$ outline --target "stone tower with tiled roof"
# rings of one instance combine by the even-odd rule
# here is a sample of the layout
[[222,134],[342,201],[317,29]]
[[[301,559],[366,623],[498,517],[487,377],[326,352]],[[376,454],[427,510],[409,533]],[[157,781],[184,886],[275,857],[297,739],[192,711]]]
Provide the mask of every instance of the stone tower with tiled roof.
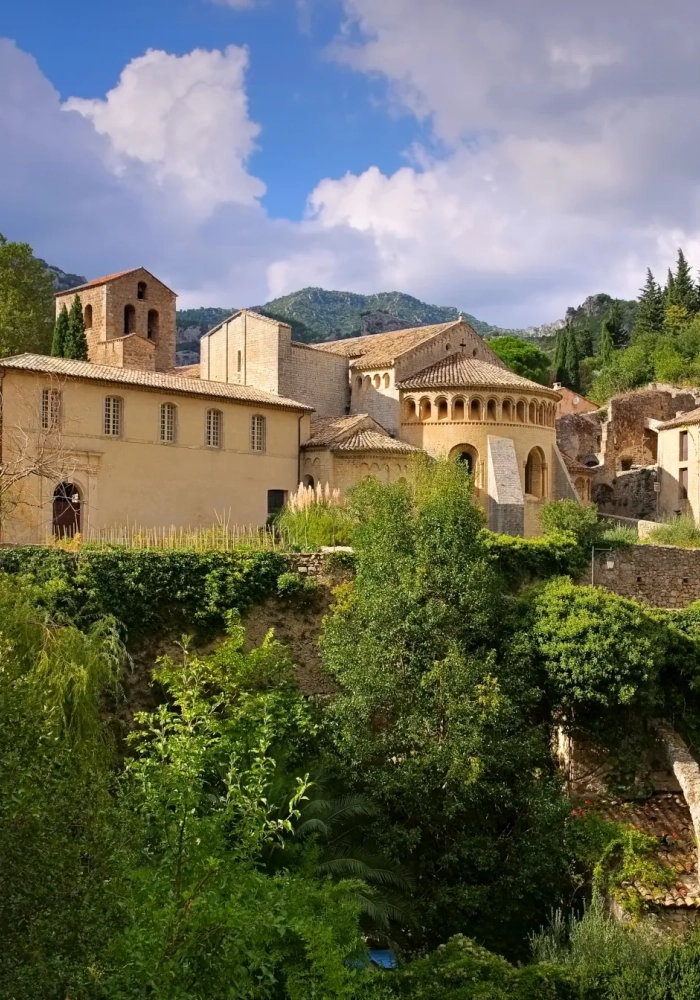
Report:
[[76,295],[80,298],[85,323],[89,360],[95,364],[165,372],[175,367],[176,329],[176,294],[146,269],[140,267],[99,278],[56,295],[57,314],[65,304],[69,310]]

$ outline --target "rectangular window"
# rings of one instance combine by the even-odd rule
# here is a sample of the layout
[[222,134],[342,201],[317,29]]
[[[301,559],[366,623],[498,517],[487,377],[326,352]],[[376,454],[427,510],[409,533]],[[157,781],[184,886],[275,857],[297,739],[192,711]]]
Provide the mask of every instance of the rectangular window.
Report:
[[688,431],[680,431],[679,438],[679,461],[683,462],[688,460]]
[[105,397],[104,412],[104,424],[103,429],[105,435],[110,436],[117,437],[121,436],[122,430],[122,401],[120,397]]
[[256,415],[251,418],[251,451],[256,452],[265,452],[265,447],[266,428],[265,426],[266,422],[264,416]]
[[240,373],[242,369],[242,352],[239,350],[237,353],[237,373]]
[[687,500],[688,496],[688,468],[683,468],[679,470],[679,501]]
[[268,516],[278,513],[285,505],[287,494],[285,490],[280,490],[268,490],[267,497],[268,497],[267,510]]
[[212,409],[207,410],[206,433],[206,446],[219,449],[222,445],[222,431],[223,415],[220,410]]
[[170,443],[175,443],[177,430],[176,422],[177,408],[173,403],[163,403],[160,409],[160,438],[161,442]]
[[60,426],[61,414],[61,392],[56,389],[43,389],[41,400],[41,426],[43,430],[50,430]]

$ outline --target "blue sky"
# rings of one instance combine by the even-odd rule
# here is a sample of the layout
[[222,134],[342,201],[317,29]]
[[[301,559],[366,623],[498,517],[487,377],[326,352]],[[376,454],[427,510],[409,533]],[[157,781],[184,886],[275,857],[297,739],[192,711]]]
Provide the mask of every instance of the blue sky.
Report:
[[434,302],[457,306],[491,322],[515,327],[546,322],[595,291],[634,296],[648,265],[663,272],[682,242],[692,261],[700,261],[700,168],[696,133],[700,100],[696,50],[700,10],[680,0],[669,0],[662,9],[650,0],[591,0],[583,7],[547,0],[528,5],[513,0],[320,0],[124,0],[118,5],[80,0],[26,0],[0,7],[0,232],[32,243],[37,253],[62,267],[91,277],[143,263],[179,291],[181,304],[250,305],[310,284],[359,291],[401,290]]

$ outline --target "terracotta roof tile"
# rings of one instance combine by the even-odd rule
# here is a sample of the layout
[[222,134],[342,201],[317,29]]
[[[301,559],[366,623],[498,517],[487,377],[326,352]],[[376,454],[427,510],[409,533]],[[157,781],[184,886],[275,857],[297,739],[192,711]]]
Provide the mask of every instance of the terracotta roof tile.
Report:
[[387,434],[368,429],[360,429],[331,445],[332,452],[356,452],[367,451],[391,454],[401,454],[408,455],[417,453],[421,450],[406,442],[391,437]]
[[[146,271],[147,274],[166,288],[169,288],[161,281],[143,267],[136,267],[91,280],[81,285],[54,293],[56,298],[71,294],[90,288],[95,287],[136,272],[142,270]],[[172,291],[172,289],[167,290]]]
[[166,373],[98,365],[87,362],[33,354],[24,354],[0,360],[0,369],[20,370],[104,383],[138,386],[163,392],[221,399],[301,411],[311,411],[312,407],[253,387],[186,377]]
[[390,364],[395,358],[450,328],[464,324],[464,320],[454,320],[447,323],[405,329],[379,334],[333,341],[316,345],[318,349],[342,355],[351,359],[362,359],[362,367],[369,367],[377,365]]
[[680,414],[674,418],[659,424],[657,429],[660,430],[676,428],[700,423],[700,406],[685,413]]
[[327,446],[337,439],[346,436],[351,433],[362,424],[370,419],[367,414],[355,414],[331,417],[311,417],[311,435],[305,446],[318,447],[323,447]]
[[553,390],[491,363],[468,357],[460,353],[454,353],[397,384],[400,389],[460,388],[464,387],[525,389],[558,398],[558,394]]
[[304,448],[327,448],[335,453],[370,451],[390,454],[414,454],[421,450],[405,442],[394,438],[379,424],[367,414],[355,414],[337,417],[323,418],[311,418],[311,438],[305,443]]
[[562,457],[567,468],[571,472],[579,472],[592,473],[592,469],[579,461],[562,452]]

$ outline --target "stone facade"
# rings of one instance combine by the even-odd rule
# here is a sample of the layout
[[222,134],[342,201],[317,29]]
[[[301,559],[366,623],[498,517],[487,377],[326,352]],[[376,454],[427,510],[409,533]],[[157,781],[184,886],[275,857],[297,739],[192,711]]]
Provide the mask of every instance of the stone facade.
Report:
[[[176,330],[176,294],[144,268],[137,268],[130,271],[107,277],[56,295],[57,314],[65,304],[69,310],[76,294],[80,298],[86,329],[89,359],[94,363],[163,371],[170,371],[175,364]],[[124,341],[121,347],[116,346],[120,340]]]
[[636,519],[656,520],[659,512],[659,494],[656,489],[658,478],[657,467],[637,468],[615,474],[610,472],[605,465],[593,470],[593,483],[590,497],[597,505],[600,512]]
[[596,552],[593,564],[578,582],[582,585],[594,584],[625,597],[633,598],[654,606],[669,608],[682,608],[695,601],[700,599],[700,549],[688,549],[670,546],[643,544],[624,547],[610,552]]

